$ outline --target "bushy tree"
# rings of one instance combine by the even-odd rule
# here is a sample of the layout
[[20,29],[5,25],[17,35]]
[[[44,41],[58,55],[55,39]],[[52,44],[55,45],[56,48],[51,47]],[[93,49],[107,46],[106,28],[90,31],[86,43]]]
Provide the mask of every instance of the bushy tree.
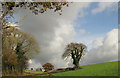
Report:
[[87,49],[86,45],[85,45],[81,43],[70,43],[70,45],[69,43],[65,49],[65,51],[63,55],[62,56],[63,58],[70,57],[68,56],[72,57],[73,61],[73,63],[75,66],[75,68],[79,68],[79,62],[81,59],[84,54],[85,56],[86,51],[87,53]]
[[54,69],[54,65],[52,65],[52,64],[48,62],[49,63],[47,63],[42,66],[45,70],[45,72],[49,72],[50,70]]
[[[39,51],[39,45],[37,41],[35,40],[33,36],[29,35],[29,34],[24,32],[19,29],[12,26],[8,27],[10,28],[5,28],[2,34],[3,34],[2,37],[2,50],[3,48],[2,52],[3,56],[2,55],[3,61],[2,59],[3,63],[3,67],[4,66],[3,70],[7,68],[6,67],[12,66],[11,67],[11,71],[12,73],[12,69],[13,67],[15,71],[21,74],[22,74],[24,69],[26,69],[28,66],[28,60],[33,57],[34,52],[35,53],[38,53]],[[5,73],[7,71],[6,69]]]

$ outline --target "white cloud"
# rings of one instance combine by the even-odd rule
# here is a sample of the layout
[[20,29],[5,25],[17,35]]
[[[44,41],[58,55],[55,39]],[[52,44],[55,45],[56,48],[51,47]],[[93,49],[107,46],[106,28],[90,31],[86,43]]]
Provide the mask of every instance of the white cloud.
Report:
[[107,34],[105,38],[99,38],[95,40],[94,39],[92,46],[93,44],[92,48],[84,58],[81,62],[82,65],[87,64],[98,63],[111,61],[116,60],[117,62],[118,58],[118,29],[114,29],[109,32]]
[[105,39],[101,38],[96,38],[98,39],[94,40],[92,47],[93,48],[97,48],[103,45],[103,40]]
[[96,14],[102,12],[106,10],[113,11],[117,10],[117,6],[118,8],[117,3],[113,2],[100,2],[95,9],[92,10],[92,14]]
[[84,29],[80,29],[80,34],[85,34],[86,32],[86,30]]

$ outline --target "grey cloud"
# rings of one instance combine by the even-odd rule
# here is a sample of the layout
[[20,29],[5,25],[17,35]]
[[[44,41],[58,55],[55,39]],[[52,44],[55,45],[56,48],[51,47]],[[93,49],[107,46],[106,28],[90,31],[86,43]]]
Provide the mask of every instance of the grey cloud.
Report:
[[[25,32],[29,32],[36,37],[36,41],[37,39],[40,45],[40,53],[38,54],[34,54],[36,58],[32,59],[32,64],[30,64],[30,67],[35,67],[33,68],[41,67],[44,63],[49,62],[56,66],[54,67],[57,68],[70,66],[73,65],[68,62],[70,59],[68,61],[64,61],[61,57],[62,53],[63,54],[65,46],[69,43],[72,42],[74,42],[74,37],[76,34],[75,30],[74,29],[73,21],[79,17],[80,17],[84,16],[83,12],[83,10],[85,14],[87,14],[85,10],[85,9],[89,7],[90,3],[73,3],[75,4],[71,4],[71,6],[67,8],[68,7],[64,7],[61,17],[59,14],[49,10],[45,13],[44,14],[40,14],[37,16],[33,15],[33,14],[26,10],[20,10],[16,11],[16,16],[20,16],[17,18],[20,19],[25,15],[25,13],[29,12],[29,16],[21,23],[21,29],[25,31]],[[117,36],[115,35],[117,30],[115,29],[114,29],[107,34],[106,38],[103,38],[97,39],[93,42],[93,46],[92,48],[82,60],[80,63],[82,65],[94,63],[109,61],[116,60],[117,58],[117,49],[118,51],[117,44]],[[79,14],[81,15],[78,15]]]
[[20,25],[21,25],[21,29],[25,31],[25,32],[29,32],[36,37],[36,41],[37,39],[40,45],[40,52],[39,54],[35,54],[35,58],[31,60],[34,62],[31,65],[30,63],[30,67],[42,67],[40,66],[47,62],[51,62],[54,66],[55,64],[55,68],[61,67],[65,67],[68,66],[67,62],[64,61],[61,57],[62,53],[63,54],[65,46],[69,43],[74,41],[74,37],[76,33],[74,29],[73,21],[78,18],[78,14],[82,14],[81,16],[85,16],[82,13],[84,10],[84,9],[89,7],[90,3],[72,3],[69,8],[65,7],[64,6],[63,11],[61,17],[58,13],[54,13],[54,12],[49,10],[43,14],[39,14],[38,16],[33,15],[32,13],[26,10],[15,10],[16,12],[15,17],[16,15],[18,19],[22,19],[22,18],[25,14],[25,13],[29,12],[29,16],[24,20],[23,21]]

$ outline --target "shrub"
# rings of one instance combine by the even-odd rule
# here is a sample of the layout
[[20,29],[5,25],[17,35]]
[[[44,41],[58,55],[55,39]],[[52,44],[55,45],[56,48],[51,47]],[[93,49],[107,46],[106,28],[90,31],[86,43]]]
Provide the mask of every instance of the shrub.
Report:
[[45,70],[45,72],[47,72],[55,68],[54,67],[51,63],[47,63],[42,66]]

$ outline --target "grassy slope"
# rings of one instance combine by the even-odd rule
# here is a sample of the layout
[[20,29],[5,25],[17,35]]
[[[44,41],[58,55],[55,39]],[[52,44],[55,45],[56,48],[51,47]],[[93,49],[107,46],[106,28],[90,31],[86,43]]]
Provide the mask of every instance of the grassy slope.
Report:
[[83,69],[81,69],[73,71],[64,72],[53,74],[55,76],[118,76],[118,62],[110,62],[106,63],[103,63],[90,65],[82,66]]

